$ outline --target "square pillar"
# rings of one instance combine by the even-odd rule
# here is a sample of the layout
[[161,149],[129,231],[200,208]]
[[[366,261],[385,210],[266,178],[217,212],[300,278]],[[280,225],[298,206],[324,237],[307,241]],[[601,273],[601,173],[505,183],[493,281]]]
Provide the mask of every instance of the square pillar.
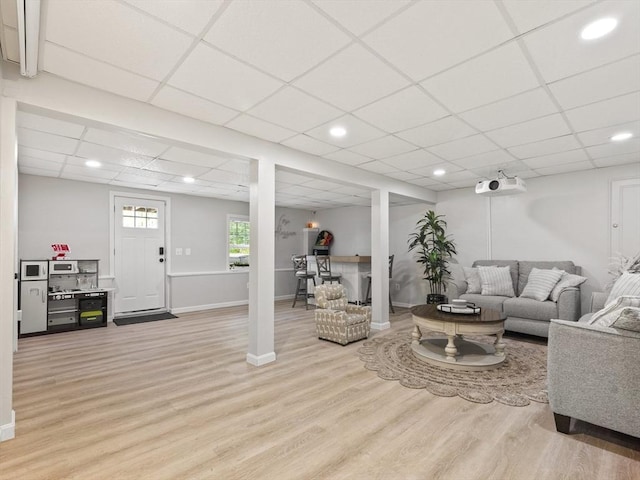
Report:
[[390,328],[389,315],[389,270],[388,266],[389,250],[389,192],[385,190],[374,190],[372,194],[371,209],[371,220],[372,282],[371,294],[372,300],[372,321],[371,328],[375,330],[382,330]]

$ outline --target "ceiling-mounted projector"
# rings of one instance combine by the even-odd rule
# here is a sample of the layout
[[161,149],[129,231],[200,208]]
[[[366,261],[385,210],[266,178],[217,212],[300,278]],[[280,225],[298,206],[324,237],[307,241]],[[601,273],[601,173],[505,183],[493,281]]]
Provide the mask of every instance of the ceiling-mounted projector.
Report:
[[521,179],[517,177],[507,177],[500,172],[501,176],[492,180],[481,181],[476,184],[475,190],[476,194],[491,196],[519,194],[526,192],[526,183]]

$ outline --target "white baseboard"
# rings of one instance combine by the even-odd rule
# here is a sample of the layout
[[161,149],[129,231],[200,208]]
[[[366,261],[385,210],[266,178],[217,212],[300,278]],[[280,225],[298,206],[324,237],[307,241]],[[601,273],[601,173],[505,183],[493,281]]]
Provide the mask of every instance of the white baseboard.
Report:
[[15,411],[12,409],[11,414],[12,420],[10,424],[0,425],[0,442],[1,442],[15,438]]
[[246,361],[250,364],[256,366],[266,365],[264,364],[270,363],[276,360],[276,355],[274,351],[269,353],[258,356],[252,354],[247,352]]
[[[171,308],[169,309],[170,313],[174,314],[187,313],[205,310],[215,309],[236,306],[248,305],[248,299],[236,301],[216,303],[212,304],[198,305],[183,307]],[[282,300],[286,300],[295,298],[293,294],[284,295],[275,297],[275,301]]]
[[377,322],[372,322],[371,325],[371,329],[374,330],[385,330],[391,328],[391,326],[390,322],[379,323]]

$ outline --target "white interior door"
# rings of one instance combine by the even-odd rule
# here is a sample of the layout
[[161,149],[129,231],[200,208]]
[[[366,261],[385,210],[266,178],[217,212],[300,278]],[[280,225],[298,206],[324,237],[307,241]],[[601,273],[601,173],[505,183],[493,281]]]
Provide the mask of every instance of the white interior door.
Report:
[[611,257],[621,254],[628,258],[633,256],[639,252],[640,246],[640,179],[630,179],[626,180],[612,181],[611,218]]
[[114,269],[116,290],[114,311],[116,315],[121,313],[165,309],[165,201],[131,197],[116,196],[114,203]]

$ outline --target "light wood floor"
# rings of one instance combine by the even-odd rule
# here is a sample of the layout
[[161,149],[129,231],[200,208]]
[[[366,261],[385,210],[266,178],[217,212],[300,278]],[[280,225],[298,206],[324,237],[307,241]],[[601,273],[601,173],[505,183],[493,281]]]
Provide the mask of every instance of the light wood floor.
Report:
[[[312,310],[292,309],[289,302],[279,302],[276,315],[276,362],[256,369],[245,362],[247,339],[246,308],[238,307],[182,315],[178,319],[21,339],[15,356],[14,403],[17,419],[16,439],[0,444],[0,476],[1,480],[72,479],[92,480],[147,479],[457,479],[539,479],[640,479],[640,457],[637,440],[578,422],[576,435],[556,434],[549,405],[535,404],[521,408],[496,404],[479,405],[457,398],[444,398],[377,378],[376,373],[365,369],[357,354],[360,342],[344,347],[315,338]],[[410,328],[408,310],[398,308],[392,319],[392,330]]]

